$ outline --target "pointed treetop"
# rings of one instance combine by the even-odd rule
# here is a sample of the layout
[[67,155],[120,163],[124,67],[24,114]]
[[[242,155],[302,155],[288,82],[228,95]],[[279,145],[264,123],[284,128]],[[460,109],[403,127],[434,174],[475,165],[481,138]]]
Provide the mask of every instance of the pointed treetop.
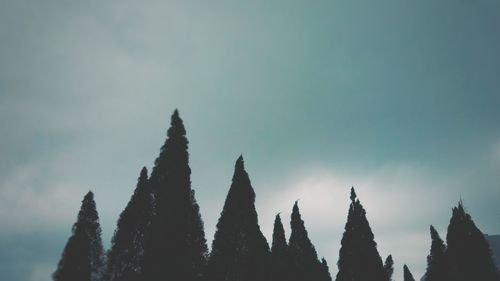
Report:
[[412,274],[406,264],[405,264],[403,268],[404,272],[404,281],[415,281],[415,280]]
[[278,255],[283,255],[286,250],[287,244],[283,225],[280,216],[279,212],[275,218],[273,231],[273,235],[271,251],[275,254]]
[[180,117],[179,113],[177,109],[175,109],[175,110],[171,117],[171,126],[168,131],[168,136],[171,137],[174,135],[172,134],[176,134],[184,136],[187,133],[183,124],[183,120]]
[[351,187],[350,196],[351,201],[352,201],[354,202],[357,197],[356,193],[355,192],[354,187]]
[[244,170],[244,160],[242,155],[240,155],[236,161],[235,166],[235,170]]
[[292,214],[299,214],[300,216],[298,205],[298,201],[297,199],[294,203],[293,210],[292,209]]
[[93,200],[94,196],[93,192],[90,190],[88,192],[84,197],[84,201]]
[[140,175],[139,179],[147,179],[148,175],[148,171],[146,167],[143,167],[140,173]]

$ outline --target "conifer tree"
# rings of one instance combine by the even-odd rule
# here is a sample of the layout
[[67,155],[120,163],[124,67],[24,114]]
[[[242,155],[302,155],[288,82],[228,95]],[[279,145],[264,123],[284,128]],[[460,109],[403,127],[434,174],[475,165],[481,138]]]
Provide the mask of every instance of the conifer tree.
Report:
[[460,201],[457,207],[453,208],[452,216],[448,227],[447,238],[447,243],[448,247],[446,252],[446,256],[449,262],[452,281],[466,281],[475,280],[488,281],[499,280],[498,274],[490,251],[489,245],[482,232],[477,228],[469,214],[465,212],[462,201]]
[[279,214],[277,214],[275,218],[274,224],[272,245],[271,250],[271,264],[270,266],[271,280],[276,281],[288,281],[290,277],[289,272],[290,268],[287,245],[285,234],[282,222]]
[[259,227],[257,213],[254,206],[255,198],[255,194],[248,175],[244,168],[244,162],[241,155],[236,162],[232,183],[225,201],[223,209],[220,216],[212,245],[212,250],[210,255],[208,267],[207,280],[214,281],[262,281],[269,280],[269,247],[264,236]]
[[73,225],[72,234],[66,245],[57,269],[53,275],[53,281],[96,281],[100,280],[104,261],[104,256],[98,215],[93,197],[93,193],[90,190],[85,196],[82,202],[81,208],[78,215],[77,222]]
[[449,280],[449,270],[447,266],[447,262],[445,254],[446,248],[444,242],[439,235],[436,229],[431,225],[430,228],[431,239],[432,239],[430,252],[427,258],[427,269],[425,275],[425,281],[445,281]]
[[325,277],[323,273],[323,268],[320,261],[318,259],[316,251],[308,236],[308,234],[303,221],[301,217],[297,202],[294,203],[291,218],[291,233],[289,241],[289,253],[292,273],[291,280],[298,281],[320,280],[320,279]]
[[386,259],[384,265],[384,269],[387,281],[392,281],[392,277],[394,270],[394,262],[392,256],[393,255],[389,255]]
[[149,181],[155,195],[155,205],[154,214],[146,234],[144,253],[144,271],[142,281],[162,281],[166,280],[187,281],[195,281],[200,279],[206,263],[207,249],[203,224],[191,185],[188,149],[188,142],[185,128],[177,110],[176,109],[171,118],[171,125],[167,133],[167,138],[154,165]]
[[386,280],[386,276],[381,258],[377,250],[377,246],[366,216],[366,212],[357,197],[353,187],[351,190],[351,203],[349,208],[347,221],[345,227],[345,231],[341,243],[341,248],[339,252],[339,259],[337,264],[339,270],[337,274],[336,281],[364,281],[368,280],[379,281]]
[[150,222],[153,210],[153,195],[148,180],[147,169],[144,167],[141,171],[135,191],[123,212],[122,212],[118,221],[108,256],[108,260],[105,278],[106,281],[140,281],[143,265],[144,243],[144,236],[147,228]]
[[406,264],[405,264],[403,268],[404,281],[415,281],[414,277],[413,276]]

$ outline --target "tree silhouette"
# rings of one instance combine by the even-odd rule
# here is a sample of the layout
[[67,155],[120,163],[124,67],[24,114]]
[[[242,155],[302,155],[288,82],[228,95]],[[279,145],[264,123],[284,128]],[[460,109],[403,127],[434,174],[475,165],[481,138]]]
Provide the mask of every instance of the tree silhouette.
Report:
[[274,222],[273,237],[271,249],[270,270],[271,276],[271,280],[276,281],[288,281],[290,277],[290,264],[289,260],[287,244],[283,225],[279,214],[277,214]]
[[155,163],[149,181],[155,195],[155,211],[146,235],[144,258],[144,276],[142,280],[149,281],[160,280],[193,281],[201,279],[206,262],[207,246],[198,204],[196,202],[191,186],[188,147],[185,128],[177,110],[175,110],[171,118],[171,125],[168,131],[166,140]]
[[227,195],[223,209],[217,225],[209,261],[207,277],[209,281],[260,281],[269,280],[269,247],[264,236],[259,227],[257,213],[254,206],[255,198],[255,194],[248,175],[244,168],[244,164],[243,157],[240,156],[236,161],[234,173],[231,186]]
[[144,237],[146,230],[150,223],[153,210],[153,195],[148,180],[147,169],[144,167],[141,171],[135,191],[123,212],[121,214],[117,224],[117,228],[114,234],[112,241],[111,248],[108,255],[108,262],[105,276],[105,280],[110,281],[140,281],[143,265],[144,243]]
[[377,245],[374,240],[374,236],[366,218],[366,212],[357,197],[354,188],[351,188],[351,203],[349,209],[347,221],[345,227],[345,231],[341,243],[341,248],[339,252],[339,259],[337,264],[339,270],[337,274],[336,281],[363,281],[370,280],[379,281],[386,280],[386,276],[381,258],[377,250]]
[[460,201],[457,207],[453,207],[452,216],[448,227],[447,240],[448,247],[446,254],[451,270],[451,280],[456,281],[462,281],[477,280],[488,281],[499,280],[498,274],[492,257],[490,252],[489,245],[482,232],[477,228],[469,214],[465,212],[462,201]]
[[393,255],[388,255],[388,256],[385,261],[384,265],[384,269],[387,281],[392,281],[392,277],[394,270],[394,262],[392,256]]
[[332,278],[329,271],[329,267],[325,258],[323,258],[321,259],[321,263],[320,278],[317,280],[326,281],[331,281],[332,279]]
[[446,250],[446,246],[435,228],[431,224],[430,228],[430,232],[432,241],[431,246],[430,252],[427,258],[427,269],[425,275],[425,281],[438,281],[449,280],[449,270],[445,254]]
[[415,281],[414,277],[413,276],[406,264],[405,264],[403,268],[404,281]]
[[73,226],[72,230],[72,234],[66,245],[57,269],[53,274],[54,281],[99,281],[104,263],[104,256],[98,215],[93,194],[90,190],[84,197],[78,216],[77,221]]
[[324,268],[318,259],[316,251],[308,236],[308,234],[303,221],[301,217],[297,202],[294,203],[291,218],[291,233],[288,246],[291,264],[292,275],[290,279],[296,281],[319,280],[326,277],[323,271]]

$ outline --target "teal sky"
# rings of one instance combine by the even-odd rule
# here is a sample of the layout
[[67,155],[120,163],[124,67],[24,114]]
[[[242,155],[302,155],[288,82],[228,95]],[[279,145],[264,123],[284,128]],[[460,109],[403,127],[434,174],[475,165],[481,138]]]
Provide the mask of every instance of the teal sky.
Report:
[[335,277],[337,257],[349,202],[349,188],[354,185],[368,215],[382,257],[392,253],[396,263],[395,280],[401,279],[404,262],[419,277],[423,274],[430,243],[428,228],[432,222],[444,237],[451,209],[461,197],[480,229],[489,234],[500,234],[500,0],[461,0],[197,1],[55,1],[0,0],[0,249],[0,276],[7,281],[49,281],[77,214],[83,195],[91,188],[95,193],[106,246],[110,241],[118,215],[130,197],[142,166],[151,167],[163,142],[172,111],[178,108],[188,131],[193,182],[210,242],[229,185],[236,158],[242,153],[256,193],[259,222],[269,240],[275,213],[282,212],[285,223],[297,198],[308,229],[319,254],[326,258]]

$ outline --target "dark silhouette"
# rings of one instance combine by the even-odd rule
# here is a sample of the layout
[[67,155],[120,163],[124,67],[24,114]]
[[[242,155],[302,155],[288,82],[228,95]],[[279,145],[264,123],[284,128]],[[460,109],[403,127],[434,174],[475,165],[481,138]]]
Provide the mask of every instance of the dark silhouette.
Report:
[[248,175],[244,168],[244,162],[241,156],[236,161],[234,173],[231,186],[227,195],[224,206],[219,219],[212,246],[212,250],[209,259],[207,280],[214,281],[262,281],[269,280],[269,260],[270,258],[269,247],[266,240],[259,227],[257,213],[254,206],[255,198],[255,194]]
[[438,281],[449,280],[449,270],[445,254],[446,250],[446,247],[444,243],[436,229],[431,225],[430,228],[430,232],[432,241],[431,246],[430,252],[427,258],[427,269],[425,275],[425,281]]
[[273,238],[272,242],[271,251],[270,268],[271,280],[276,281],[287,281],[291,278],[290,271],[290,265],[288,253],[288,248],[287,244],[283,225],[279,214],[277,214],[274,221]]
[[377,245],[367,219],[366,218],[366,212],[357,197],[353,187],[350,196],[351,201],[344,233],[341,243],[341,248],[339,252],[339,259],[337,264],[339,270],[337,274],[336,281],[364,281],[368,280],[379,281],[386,280],[386,276],[381,258],[377,250]]
[[415,280],[412,274],[406,264],[405,264],[403,268],[404,278],[403,280],[406,281],[415,281]]
[[117,224],[117,228],[112,239],[111,249],[108,255],[108,262],[105,276],[105,280],[112,281],[140,281],[143,265],[144,241],[144,236],[147,228],[150,222],[153,210],[153,195],[148,180],[147,169],[144,167],[141,171],[135,191],[123,212],[121,214]]
[[93,197],[93,193],[90,190],[85,196],[82,202],[81,208],[78,215],[77,222],[73,225],[72,234],[65,247],[57,269],[53,275],[54,281],[98,281],[101,277],[102,270],[104,263],[104,256],[98,215]]
[[332,278],[329,271],[329,267],[326,260],[323,257],[321,260],[321,265],[320,276],[319,280],[326,281],[331,281],[332,279]]
[[171,126],[168,131],[166,140],[155,163],[149,181],[155,195],[155,211],[149,228],[146,234],[144,253],[144,277],[140,280],[149,281],[162,281],[166,280],[187,281],[195,281],[200,280],[206,261],[207,249],[203,225],[197,204],[191,186],[188,147],[185,128],[177,110],[176,109],[171,118]]
[[297,200],[293,207],[291,218],[291,233],[289,241],[289,252],[291,264],[291,269],[292,273],[291,280],[296,281],[323,280],[325,277],[321,263],[318,259],[316,250],[310,240],[299,210]]
[[460,201],[457,207],[453,207],[452,216],[448,227],[447,240],[448,247],[446,252],[446,256],[449,262],[452,281],[465,281],[476,280],[487,281],[500,280],[490,251],[489,245],[481,231],[477,228],[469,214],[465,212],[462,201]]
[[392,277],[394,270],[394,262],[392,256],[393,255],[388,255],[388,256],[385,261],[384,265],[384,269],[387,281],[392,281]]

